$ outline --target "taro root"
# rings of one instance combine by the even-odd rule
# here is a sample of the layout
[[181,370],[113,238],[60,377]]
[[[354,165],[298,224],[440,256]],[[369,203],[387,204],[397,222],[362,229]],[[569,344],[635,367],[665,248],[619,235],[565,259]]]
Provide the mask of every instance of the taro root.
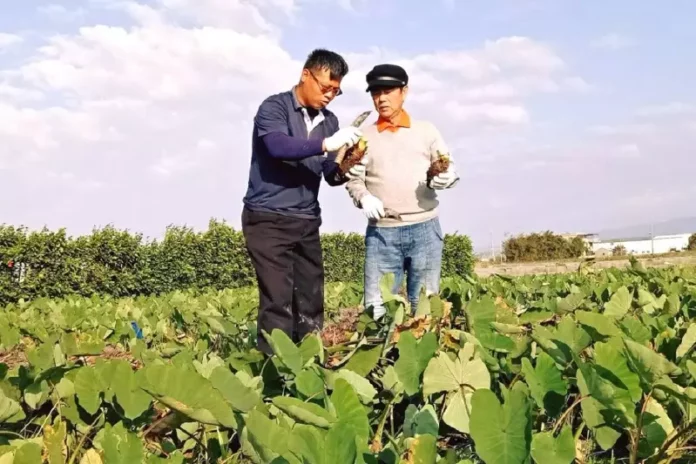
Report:
[[442,173],[446,172],[449,167],[450,163],[450,159],[449,154],[443,154],[438,151],[438,156],[436,160],[432,162],[427,172],[427,182],[429,183],[435,177]]
[[336,163],[338,163],[341,174],[345,174],[354,166],[360,163],[367,151],[367,140],[362,136],[357,143],[350,148],[346,149],[345,146],[341,148],[337,154]]

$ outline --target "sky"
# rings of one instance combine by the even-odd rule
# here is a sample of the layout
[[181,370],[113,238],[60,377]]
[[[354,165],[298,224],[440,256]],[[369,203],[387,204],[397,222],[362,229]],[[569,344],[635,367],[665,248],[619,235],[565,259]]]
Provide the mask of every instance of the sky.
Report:
[[[696,156],[696,56],[695,1],[660,2],[616,0],[219,0],[79,0],[60,2],[0,0],[0,178],[4,192],[0,201],[0,223],[36,228],[66,228],[71,235],[82,235],[108,224],[159,239],[168,225],[185,225],[203,231],[212,217],[238,228],[247,183],[253,115],[265,97],[291,88],[297,81],[305,58],[312,49],[323,46],[343,54],[350,67],[341,95],[329,105],[344,126],[373,104],[365,90],[365,75],[374,64],[390,62],[404,66],[411,78],[406,108],[413,117],[431,121],[443,133],[462,179],[454,189],[440,193],[440,218],[444,232],[471,235],[476,249],[496,245],[507,235],[536,231],[585,232],[696,215]],[[367,221],[350,200],[345,188],[322,185],[323,232],[363,232]]]

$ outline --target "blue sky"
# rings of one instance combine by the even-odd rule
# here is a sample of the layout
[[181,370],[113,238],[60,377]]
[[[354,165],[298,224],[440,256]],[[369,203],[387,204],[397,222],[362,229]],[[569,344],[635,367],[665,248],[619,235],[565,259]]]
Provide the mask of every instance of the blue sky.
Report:
[[[0,21],[0,173],[11,197],[0,204],[1,222],[31,227],[65,227],[75,235],[109,223],[157,238],[168,224],[186,224],[202,230],[212,216],[238,226],[248,167],[250,124],[255,109],[266,95],[289,88],[296,79],[304,57],[313,47],[328,47],[345,54],[352,70],[345,83],[346,94],[331,105],[344,124],[371,104],[364,91],[364,73],[377,62],[397,61],[413,76],[408,111],[437,124],[451,148],[464,181],[441,197],[441,218],[445,231],[471,234],[477,248],[502,239],[505,234],[537,230],[590,231],[696,214],[696,186],[686,173],[696,166],[693,150],[696,137],[696,55],[694,51],[696,2],[674,0],[666,7],[658,2],[539,0],[435,0],[428,2],[385,0],[103,0],[60,2],[5,2]],[[323,186],[324,231],[363,231],[366,222],[342,189]]]

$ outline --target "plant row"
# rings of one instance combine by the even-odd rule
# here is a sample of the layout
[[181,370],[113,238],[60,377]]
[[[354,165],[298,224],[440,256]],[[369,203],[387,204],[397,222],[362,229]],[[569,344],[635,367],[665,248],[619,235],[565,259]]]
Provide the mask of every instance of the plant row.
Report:
[[[441,294],[422,299],[417,308],[410,308],[402,296],[393,294],[393,276],[386,276],[381,289],[388,310],[386,318],[375,323],[369,309],[362,311],[339,343],[326,346],[317,333],[296,345],[280,331],[269,334],[275,355],[267,357],[256,350],[255,297],[251,289],[194,294],[180,291],[158,298],[37,300],[7,307],[0,315],[0,339],[5,360],[0,367],[0,461],[17,464],[60,463],[226,463],[237,462],[309,464],[426,463],[459,464],[694,463],[696,428],[696,269],[645,269],[634,260],[630,268],[596,271],[586,266],[567,276],[482,279],[446,278]],[[350,285],[331,285],[329,298],[355,294]]]
[[[108,227],[95,231],[90,235],[75,238],[68,236],[64,230],[29,232],[25,229],[0,225],[0,304],[43,297],[55,298],[70,295],[107,295],[119,297],[141,295],[159,295],[177,290],[238,288],[255,284],[255,273],[248,255],[242,233],[223,223],[211,221],[207,230],[200,232],[184,227],[169,227],[162,240],[145,241],[141,235]],[[359,234],[322,234],[326,282],[363,282],[364,237]],[[444,240],[443,271],[444,276],[467,275],[473,271],[473,258],[471,242],[467,236],[445,235]]]

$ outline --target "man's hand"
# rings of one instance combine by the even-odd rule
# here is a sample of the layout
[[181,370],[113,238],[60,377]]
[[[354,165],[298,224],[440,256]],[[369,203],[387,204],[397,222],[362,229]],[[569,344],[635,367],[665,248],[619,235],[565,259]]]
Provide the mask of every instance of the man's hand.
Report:
[[429,187],[435,190],[442,190],[454,187],[457,183],[459,181],[459,177],[456,172],[453,165],[451,164],[449,169],[445,172],[441,173],[430,180]]
[[330,137],[324,139],[323,146],[324,151],[331,152],[338,150],[345,145],[351,147],[356,144],[362,135],[362,133],[358,128],[351,126],[340,129]]
[[375,220],[384,217],[385,213],[382,201],[376,197],[370,194],[366,194],[360,201],[360,204],[363,210],[363,212],[368,219],[373,219]]
[[346,178],[351,179],[360,178],[364,178],[366,171],[366,167],[368,160],[368,156],[369,155],[365,154],[358,164],[354,165],[345,175]]

